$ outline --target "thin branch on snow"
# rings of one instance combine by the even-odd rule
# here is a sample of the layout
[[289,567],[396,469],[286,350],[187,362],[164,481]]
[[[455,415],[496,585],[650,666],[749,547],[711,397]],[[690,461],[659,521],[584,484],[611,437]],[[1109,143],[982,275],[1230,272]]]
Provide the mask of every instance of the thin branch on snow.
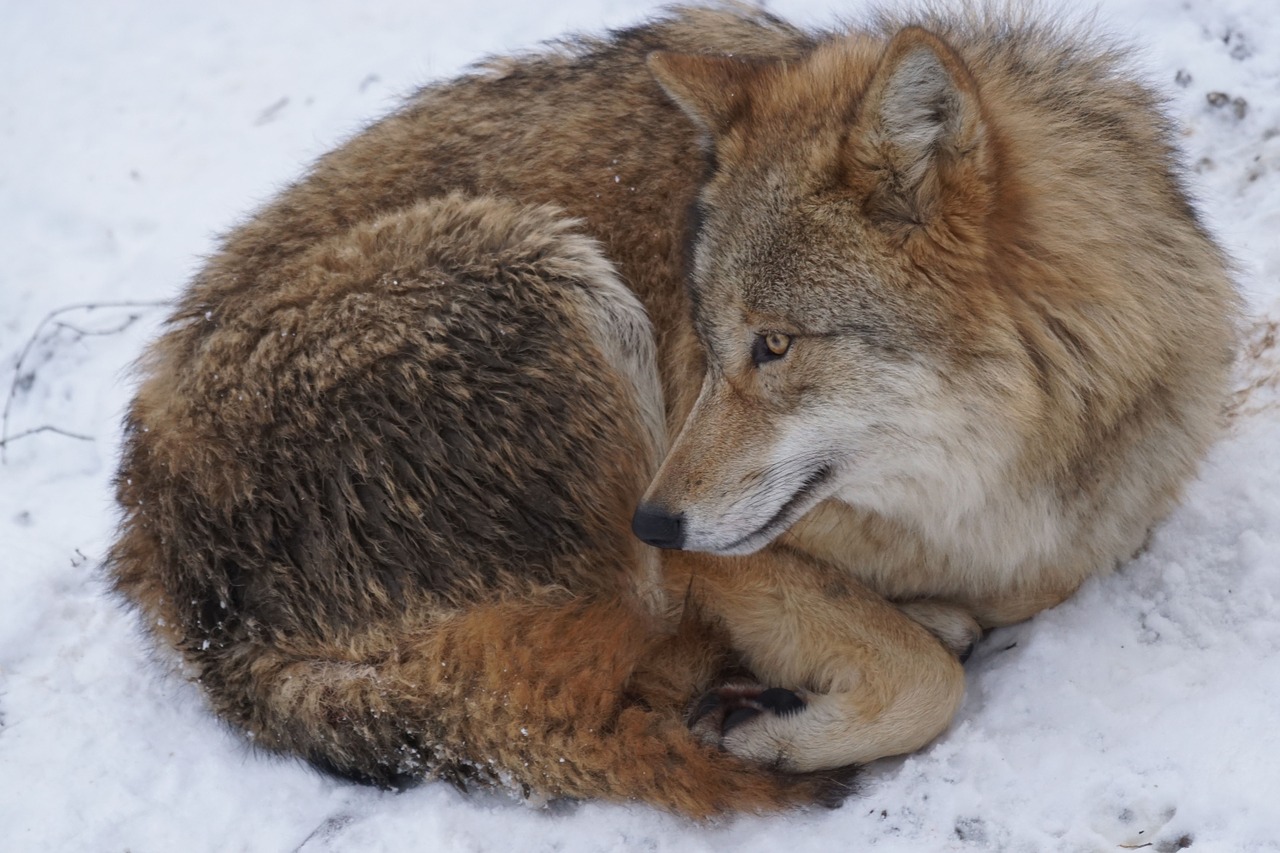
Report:
[[0,420],[0,464],[7,464],[6,449],[9,443],[37,433],[51,432],[80,440],[92,441],[93,437],[74,433],[49,424],[12,435],[8,434],[12,404],[17,397],[22,378],[22,368],[36,345],[41,339],[41,332],[52,323],[55,332],[66,329],[78,335],[77,340],[89,336],[106,336],[123,332],[141,317],[143,313],[132,313],[118,326],[103,330],[87,330],[55,318],[76,310],[91,311],[106,308],[135,308],[148,309],[170,305],[168,300],[146,301],[93,302],[68,305],[51,311],[44,316],[33,331],[15,361],[9,390]]
[[52,425],[42,425],[42,426],[26,430],[11,436],[0,439],[0,448],[6,447],[9,443],[28,436],[40,433],[51,432],[71,438],[84,441],[94,441],[94,436],[85,435],[71,432]]

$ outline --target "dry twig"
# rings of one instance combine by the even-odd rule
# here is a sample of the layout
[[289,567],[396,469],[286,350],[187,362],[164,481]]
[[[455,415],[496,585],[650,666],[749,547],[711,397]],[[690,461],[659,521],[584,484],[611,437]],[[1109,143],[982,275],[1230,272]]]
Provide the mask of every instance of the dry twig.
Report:
[[56,319],[62,315],[76,310],[91,311],[106,308],[135,308],[146,309],[167,306],[168,300],[81,303],[65,306],[49,312],[37,325],[16,359],[9,390],[0,420],[0,464],[7,463],[6,450],[9,443],[37,433],[51,432],[80,440],[91,441],[93,437],[71,432],[52,425],[46,425],[9,435],[9,425],[12,406],[18,394],[24,364],[40,339],[41,332],[49,325],[53,325],[55,331],[68,330],[77,335],[76,340],[89,336],[103,336],[117,334],[127,329],[141,317],[142,313],[131,313],[119,326],[102,330],[87,330]]

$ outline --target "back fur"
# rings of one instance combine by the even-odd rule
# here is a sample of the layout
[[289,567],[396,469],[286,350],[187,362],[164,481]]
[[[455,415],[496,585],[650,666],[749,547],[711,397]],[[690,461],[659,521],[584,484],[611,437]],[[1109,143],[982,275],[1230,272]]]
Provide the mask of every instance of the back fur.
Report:
[[[687,705],[729,661],[724,639],[665,603],[656,553],[629,536],[629,516],[665,447],[665,417],[652,325],[618,273],[668,321],[681,310],[679,221],[700,169],[693,135],[648,76],[642,58],[654,46],[735,43],[787,52],[799,36],[766,18],[693,11],[684,16],[425,90],[400,111],[320,161],[308,176],[232,233],[184,294],[166,332],[141,360],[142,384],[128,414],[117,490],[124,521],[108,562],[115,584],[164,643],[176,649],[216,712],[266,748],[295,754],[339,775],[392,787],[425,777],[504,784],[549,796],[638,799],[693,816],[835,801],[845,789],[844,776],[786,776],[756,768],[693,738],[684,720]],[[646,164],[624,160],[652,131],[657,126],[659,159],[688,165],[648,177]],[[675,359],[662,357],[669,385]]]

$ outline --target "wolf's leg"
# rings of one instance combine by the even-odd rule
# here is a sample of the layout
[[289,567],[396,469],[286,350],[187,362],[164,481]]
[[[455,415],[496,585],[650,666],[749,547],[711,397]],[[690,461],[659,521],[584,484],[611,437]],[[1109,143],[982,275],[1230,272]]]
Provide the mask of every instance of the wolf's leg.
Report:
[[760,684],[732,684],[708,694],[694,711],[693,729],[701,737],[735,755],[789,771],[809,771],[860,763],[921,748],[946,728],[964,692],[964,672],[957,658],[922,625],[836,569],[776,547],[745,558],[719,558],[683,553],[669,557],[670,571],[685,574],[690,599],[706,616],[720,621]]
[[1003,627],[1024,621],[1047,609],[1057,606],[1071,596],[1079,586],[1080,579],[1072,578],[1055,585],[1046,585],[1039,589],[1001,597],[991,596],[965,606],[984,629]]

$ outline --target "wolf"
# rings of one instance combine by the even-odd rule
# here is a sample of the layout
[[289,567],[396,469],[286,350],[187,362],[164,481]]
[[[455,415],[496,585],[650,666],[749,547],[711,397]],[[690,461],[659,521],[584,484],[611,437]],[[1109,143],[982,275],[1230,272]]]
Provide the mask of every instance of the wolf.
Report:
[[848,766],[922,747],[946,728],[964,692],[961,657],[982,628],[1027,618],[1132,551],[1171,504],[1209,442],[1231,355],[1234,297],[1224,260],[1197,220],[1178,181],[1170,132],[1151,93],[1117,72],[1117,58],[1035,25],[974,15],[893,21],[842,33],[807,33],[756,9],[681,9],[637,27],[487,64],[456,80],[431,86],[337,149],[222,240],[141,360],[115,484],[122,520],[106,566],[159,645],[173,649],[216,713],[255,743],[348,778],[395,788],[430,776],[551,796],[637,800],[695,817],[838,801],[850,788]]

